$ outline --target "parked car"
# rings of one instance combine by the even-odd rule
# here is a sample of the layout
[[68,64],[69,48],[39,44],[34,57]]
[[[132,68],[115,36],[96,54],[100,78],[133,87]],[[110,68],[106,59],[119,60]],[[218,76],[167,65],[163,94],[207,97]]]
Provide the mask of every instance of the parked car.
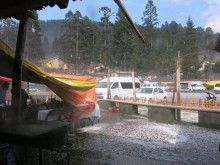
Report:
[[136,97],[139,98],[146,98],[148,102],[149,101],[159,99],[166,101],[167,101],[167,92],[162,89],[163,88],[157,87],[142,87],[136,90]]
[[218,83],[214,85],[214,93],[218,94],[219,92],[220,94],[220,83],[219,85]]
[[193,85],[192,87],[193,91],[197,92],[201,92],[206,90],[206,87],[205,86],[201,84],[196,84],[198,85]]

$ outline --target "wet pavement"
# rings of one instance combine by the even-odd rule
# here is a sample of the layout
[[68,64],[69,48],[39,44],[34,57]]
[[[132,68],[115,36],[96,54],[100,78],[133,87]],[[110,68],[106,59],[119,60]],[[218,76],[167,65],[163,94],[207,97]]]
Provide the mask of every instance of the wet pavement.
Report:
[[81,128],[72,134],[69,138],[73,145],[70,151],[70,160],[71,164],[90,165],[148,165],[160,164],[165,165],[188,164],[193,165],[197,164],[204,165],[208,164],[213,165],[220,165],[220,153],[219,149],[220,135],[220,130],[200,127],[195,124],[173,124],[159,123],[149,120],[146,116],[128,115],[124,115],[119,112],[109,112],[105,110],[101,110],[102,116],[98,124]]

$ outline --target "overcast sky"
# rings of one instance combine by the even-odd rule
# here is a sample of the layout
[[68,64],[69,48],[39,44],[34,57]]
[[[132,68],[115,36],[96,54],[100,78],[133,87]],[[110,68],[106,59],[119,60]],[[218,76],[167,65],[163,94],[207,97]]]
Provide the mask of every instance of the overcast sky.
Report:
[[[157,8],[157,12],[158,16],[159,26],[166,21],[169,23],[174,20],[178,23],[180,23],[184,26],[186,25],[186,21],[190,16],[193,21],[196,27],[201,27],[205,28],[210,26],[214,32],[220,32],[220,0],[153,0],[154,4]],[[56,6],[52,8],[48,7],[42,11],[38,12],[40,21],[41,20],[64,19],[67,12],[71,10],[75,13],[77,10],[81,12],[82,16],[88,16],[91,20],[100,21],[100,17],[101,15],[98,10],[103,6],[107,6],[112,9],[113,14],[110,20],[115,21],[115,15],[118,11],[118,7],[113,0],[81,0],[83,1],[77,0],[75,1],[69,0],[69,4],[67,9],[60,9]],[[148,0],[121,0],[122,4],[124,5],[134,22],[138,24],[142,24],[143,23],[141,19],[144,10]]]

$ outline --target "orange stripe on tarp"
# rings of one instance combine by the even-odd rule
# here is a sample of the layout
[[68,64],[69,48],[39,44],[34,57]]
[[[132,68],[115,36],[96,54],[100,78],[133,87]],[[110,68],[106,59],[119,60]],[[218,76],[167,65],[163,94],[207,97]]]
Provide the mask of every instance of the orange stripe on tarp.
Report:
[[76,75],[62,74],[49,73],[51,76],[59,78],[59,77],[62,78],[68,78],[78,80],[82,80],[95,82],[95,81],[94,77],[90,76],[82,76]]
[[[73,112],[67,115],[63,114],[71,121],[74,121],[78,119],[83,113],[89,113],[93,111],[97,102],[96,94],[95,91],[95,87],[93,87],[87,90],[83,91],[79,90],[80,91],[74,90],[72,90],[68,88],[64,85],[54,83],[54,81],[46,78],[41,78],[44,83],[55,93],[62,99],[69,103],[72,107]],[[60,76],[65,78],[65,77],[73,79],[89,81],[94,82],[94,78],[91,76],[82,76],[64,75],[52,74],[57,77],[59,77]],[[13,79],[1,76],[0,75],[0,80],[5,81],[13,81],[11,80]],[[89,105],[87,106],[79,106],[81,105]],[[63,113],[65,113],[64,110]]]
[[[75,121],[84,113],[89,113],[93,111],[97,102],[96,94],[95,91],[95,87],[93,87],[89,89],[84,91],[78,90],[73,90],[69,88],[68,89],[65,85],[61,85],[64,83],[56,84],[58,83],[54,83],[53,79],[47,78],[41,78],[41,81],[46,85],[55,93],[62,99],[69,103],[72,107],[72,113],[68,115],[63,114],[71,120],[69,121]],[[61,76],[65,78],[65,77],[72,78],[79,80],[85,79],[83,80],[88,81],[90,81],[95,82],[93,77],[89,76],[78,76],[68,75],[64,75],[52,74],[57,77]],[[81,106],[84,105],[86,106]]]

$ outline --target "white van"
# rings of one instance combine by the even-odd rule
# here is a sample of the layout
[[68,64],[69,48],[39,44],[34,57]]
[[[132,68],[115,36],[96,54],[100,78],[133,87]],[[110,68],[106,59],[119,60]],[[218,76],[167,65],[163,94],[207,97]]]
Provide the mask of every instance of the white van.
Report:
[[192,92],[193,90],[192,84],[189,82],[181,82],[180,85],[180,91],[183,92]]
[[[111,98],[114,98],[115,96],[122,97],[126,97],[132,94],[133,94],[133,82],[132,77],[110,77],[109,80],[110,80],[110,84]],[[108,91],[107,84],[108,80],[107,78],[100,80],[96,87],[96,95],[98,99],[107,99],[107,89]],[[140,82],[138,78],[135,78],[135,88],[140,88]]]

